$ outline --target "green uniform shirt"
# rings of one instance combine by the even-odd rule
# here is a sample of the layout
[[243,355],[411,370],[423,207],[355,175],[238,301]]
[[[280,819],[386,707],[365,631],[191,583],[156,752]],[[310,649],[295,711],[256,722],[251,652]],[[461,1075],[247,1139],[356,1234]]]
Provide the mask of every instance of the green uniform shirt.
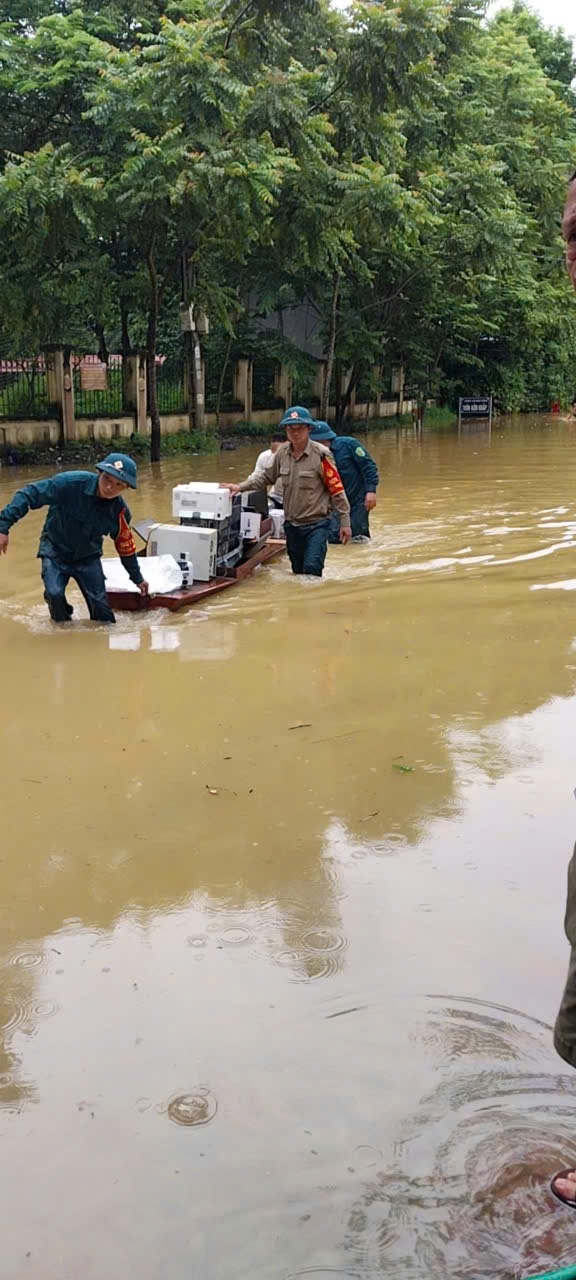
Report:
[[136,549],[130,527],[130,511],[121,496],[109,500],[99,497],[97,490],[99,477],[97,473],[81,471],[59,473],[50,478],[30,484],[17,491],[11,501],[0,513],[0,533],[8,534],[13,525],[30,511],[45,507],[49,508],[40,539],[38,556],[60,559],[69,564],[102,555],[104,535],[112,537],[118,552],[132,580],[138,584],[143,581],[136,554]]

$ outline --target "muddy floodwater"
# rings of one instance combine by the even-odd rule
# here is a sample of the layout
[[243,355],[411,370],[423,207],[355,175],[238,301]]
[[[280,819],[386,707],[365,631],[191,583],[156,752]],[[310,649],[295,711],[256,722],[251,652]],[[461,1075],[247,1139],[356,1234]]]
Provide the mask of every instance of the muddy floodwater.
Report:
[[[1,718],[0,993],[1,1280],[350,1280],[505,1280],[576,1261],[576,1219],[546,1193],[551,1173],[576,1161],[576,1077],[554,1054],[550,1036],[568,961],[562,926],[566,866],[576,830],[576,424],[526,418],[463,436],[389,431],[368,438],[383,477],[371,545],[331,548],[323,581],[293,579],[284,558],[260,570],[241,587],[189,612],[119,615],[115,629],[88,623],[78,595],[75,626],[59,630],[47,620],[35,554],[42,513],[33,513],[13,531],[9,556],[0,565]],[[184,479],[242,478],[259,450],[252,445],[216,458],[184,457],[142,470],[132,515],[170,518],[171,485]],[[0,501],[40,471],[1,470]]]

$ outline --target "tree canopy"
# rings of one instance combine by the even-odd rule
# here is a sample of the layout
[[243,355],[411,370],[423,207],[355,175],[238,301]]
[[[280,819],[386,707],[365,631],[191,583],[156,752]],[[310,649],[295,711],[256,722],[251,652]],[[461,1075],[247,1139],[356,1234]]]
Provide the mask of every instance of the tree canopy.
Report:
[[408,384],[423,400],[432,393],[449,402],[464,391],[494,391],[503,409],[534,409],[575,395],[576,305],[564,274],[560,222],[565,182],[576,165],[575,64],[571,42],[562,32],[549,30],[520,0],[488,21],[481,0],[358,0],[345,15],[321,0],[30,0],[0,0],[0,344],[3,355],[37,354],[52,343],[107,350],[147,346],[155,454],[160,449],[154,363],[160,340],[164,355],[180,346],[179,307],[194,304],[211,318],[213,359],[271,342],[253,323],[273,310],[306,304],[316,313],[328,358],[322,408],[326,410],[333,368],[345,372],[341,415],[354,390],[378,369],[384,386],[393,364],[405,364]]

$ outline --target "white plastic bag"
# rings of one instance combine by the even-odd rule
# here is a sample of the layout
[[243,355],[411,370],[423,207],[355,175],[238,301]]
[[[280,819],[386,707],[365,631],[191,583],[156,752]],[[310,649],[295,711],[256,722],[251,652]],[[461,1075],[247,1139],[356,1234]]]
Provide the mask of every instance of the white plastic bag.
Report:
[[[174,557],[168,553],[155,557],[150,557],[140,560],[141,571],[149,586],[150,594],[154,595],[170,593],[181,588],[182,584],[182,573]],[[102,558],[106,587],[108,591],[123,591],[138,592],[138,588],[130,579],[127,572],[118,557]]]

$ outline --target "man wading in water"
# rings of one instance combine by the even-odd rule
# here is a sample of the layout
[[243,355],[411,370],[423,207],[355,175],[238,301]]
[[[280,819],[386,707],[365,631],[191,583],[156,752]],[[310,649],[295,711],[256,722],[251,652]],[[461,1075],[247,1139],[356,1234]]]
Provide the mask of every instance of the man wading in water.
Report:
[[266,488],[281,480],[284,506],[286,543],[293,573],[322,577],[330,529],[330,515],[333,508],[338,513],[340,522],[339,540],[346,544],[351,540],[350,507],[333,456],[327,448],[310,440],[310,433],[314,426],[314,421],[306,407],[292,406],[286,412],[280,423],[286,430],[288,442],[280,445],[270,463],[240,484],[228,484],[221,486],[229,489],[233,494]]
[[121,495],[124,490],[137,487],[137,469],[132,457],[113,452],[97,465],[98,474],[84,471],[65,472],[23,487],[0,513],[0,555],[8,553],[9,532],[13,525],[30,511],[48,506],[49,510],[41,535],[38,554],[41,559],[45,598],[53,622],[70,622],[73,611],[66,599],[65,591],[71,577],[76,581],[84,597],[92,620],[114,624],[115,617],[108,603],[101,560],[103,537],[109,534],[114,540],[117,551],[128,574],[144,596],[149,592],[142,575],[130,526],[130,513]]
[[[576,1069],[576,847],[569,865],[565,930],[571,949],[567,980],[554,1031],[554,1044],[557,1052],[570,1066]],[[566,245],[566,257],[568,270],[574,287],[576,290],[576,173],[570,183],[564,215],[562,230]],[[571,1168],[558,1174],[552,1179],[551,1189],[562,1202],[576,1209],[576,1168]]]

